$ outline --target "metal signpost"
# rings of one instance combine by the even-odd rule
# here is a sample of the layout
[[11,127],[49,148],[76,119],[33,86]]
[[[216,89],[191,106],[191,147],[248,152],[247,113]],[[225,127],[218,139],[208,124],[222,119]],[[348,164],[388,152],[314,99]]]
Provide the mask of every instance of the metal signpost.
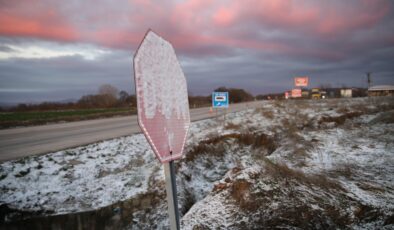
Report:
[[179,230],[180,226],[179,221],[179,213],[178,209],[174,160],[178,159],[182,156],[187,134],[190,124],[190,119],[187,88],[185,77],[178,61],[174,50],[171,44],[150,30],[146,34],[137,51],[134,57],[134,73],[136,90],[138,114],[138,122],[146,138],[160,162],[164,164],[166,183],[167,198],[170,220],[170,225],[172,230]]
[[213,92],[212,95],[212,107],[215,109],[216,113],[216,117],[218,117],[218,109],[220,108],[224,108],[225,110],[224,114],[223,115],[223,128],[226,124],[226,116],[227,110],[229,106],[229,96],[228,92]]

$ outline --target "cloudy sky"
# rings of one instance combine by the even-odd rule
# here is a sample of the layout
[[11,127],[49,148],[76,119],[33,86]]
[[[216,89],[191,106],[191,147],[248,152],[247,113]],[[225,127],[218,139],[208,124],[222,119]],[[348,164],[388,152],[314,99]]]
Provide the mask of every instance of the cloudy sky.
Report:
[[366,72],[372,72],[373,84],[394,84],[394,2],[389,0],[320,0],[237,0],[233,1],[211,0],[180,0],[170,1],[148,0],[66,0],[34,0],[24,1],[0,0],[0,102],[23,102],[52,101],[67,99],[78,99],[81,95],[95,93],[100,85],[108,83],[133,94],[134,90],[132,58],[146,31],[150,28],[172,43],[187,79],[189,92],[194,95],[206,95],[219,86],[243,88],[255,94],[281,92],[292,88],[294,76],[309,76],[311,86],[325,85],[366,87]]

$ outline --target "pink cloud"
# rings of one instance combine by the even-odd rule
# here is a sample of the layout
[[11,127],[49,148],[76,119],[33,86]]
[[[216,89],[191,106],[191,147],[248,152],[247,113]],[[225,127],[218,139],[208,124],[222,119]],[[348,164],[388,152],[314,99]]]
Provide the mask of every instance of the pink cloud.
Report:
[[63,17],[54,9],[48,7],[39,11],[33,14],[28,10],[24,10],[20,12],[16,10],[11,11],[6,9],[7,10],[0,10],[0,35],[4,36],[23,37],[29,37],[53,40],[64,41],[76,41],[78,38],[78,33],[73,26],[67,23],[64,17]]
[[256,26],[263,26],[270,29],[281,30],[298,33],[304,33],[317,36],[321,35],[351,33],[357,30],[361,30],[370,28],[381,22],[388,13],[389,15],[391,6],[387,0],[379,0],[375,1],[369,0],[364,0],[360,2],[349,1],[345,2],[305,1],[279,0],[244,0],[234,2],[228,6],[218,8],[214,14],[213,19],[215,25],[222,27],[232,27],[252,24]]
[[371,6],[371,3],[368,1],[364,1],[369,3],[355,8],[331,9],[327,9],[326,12],[321,12],[324,16],[316,23],[315,28],[318,33],[323,35],[332,34],[341,34],[355,31],[359,30],[363,30],[371,28],[381,22],[386,15],[390,12],[390,5],[385,2]]
[[[57,41],[80,42],[92,43],[114,48],[128,49],[132,47],[136,47],[148,28],[153,29],[173,43],[176,48],[186,53],[215,52],[220,52],[224,49],[239,48],[293,54],[297,53],[314,55],[318,52],[330,53],[328,48],[320,47],[318,51],[314,52],[305,52],[305,45],[298,46],[291,41],[292,37],[323,44],[328,38],[345,38],[360,30],[370,30],[381,24],[392,11],[390,2],[386,0],[339,1],[321,1],[307,0],[303,1],[285,0],[238,0],[227,3],[210,0],[193,0],[178,2],[159,2],[148,0],[139,0],[117,3],[98,4],[92,0],[69,4],[65,2],[54,3],[48,0],[34,1],[34,7],[15,1],[0,9],[0,35],[5,36],[38,38]],[[335,53],[326,55],[334,57],[339,55]]]
[[231,10],[233,9],[226,8],[222,7],[224,8],[221,8],[214,14],[213,19],[214,23],[219,26],[229,26],[233,24],[233,23],[236,18],[235,11]]

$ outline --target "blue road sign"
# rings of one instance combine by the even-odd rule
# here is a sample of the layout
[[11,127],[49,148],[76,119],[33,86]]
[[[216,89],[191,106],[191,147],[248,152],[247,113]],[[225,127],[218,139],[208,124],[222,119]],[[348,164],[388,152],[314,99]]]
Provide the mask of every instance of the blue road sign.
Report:
[[213,92],[212,95],[212,104],[213,108],[228,108],[229,104],[229,97],[228,92]]

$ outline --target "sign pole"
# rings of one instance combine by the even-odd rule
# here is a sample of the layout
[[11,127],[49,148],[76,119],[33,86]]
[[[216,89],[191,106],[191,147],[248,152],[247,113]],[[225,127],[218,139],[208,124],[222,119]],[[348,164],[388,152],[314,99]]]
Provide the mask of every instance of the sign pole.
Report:
[[167,198],[168,208],[170,220],[170,229],[173,230],[180,230],[179,214],[177,196],[176,182],[175,171],[174,161],[172,160],[167,163],[164,163],[165,176],[166,186]]

